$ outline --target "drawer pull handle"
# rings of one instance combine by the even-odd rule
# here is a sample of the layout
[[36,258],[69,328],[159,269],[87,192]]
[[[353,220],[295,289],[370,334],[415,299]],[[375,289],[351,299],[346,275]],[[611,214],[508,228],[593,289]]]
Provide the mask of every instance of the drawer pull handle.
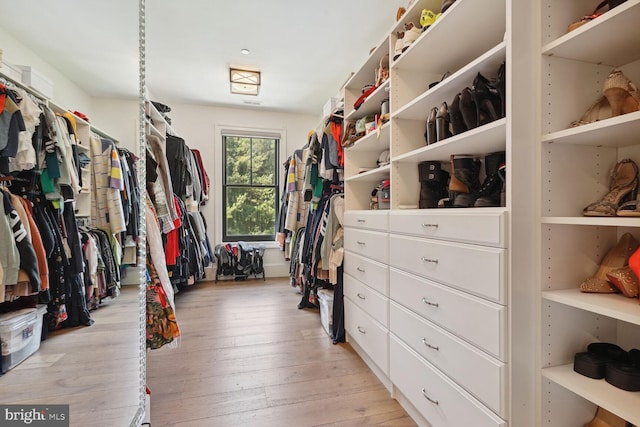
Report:
[[430,259],[425,257],[421,257],[422,261],[432,263],[438,264],[438,260],[436,259]]
[[357,267],[357,271],[362,272],[360,273],[364,273],[365,271],[365,270],[359,267]]
[[433,349],[434,350],[439,351],[439,347],[437,346],[435,346],[427,342],[425,338],[422,339],[423,344],[429,348]]
[[431,398],[427,395],[426,390],[425,388],[421,388],[423,389],[421,390],[424,397],[430,402],[436,405],[439,405],[439,403],[438,401]]
[[357,241],[358,246],[359,245],[363,245],[364,247],[365,243],[366,242],[358,241]]
[[357,329],[360,333],[365,334],[366,334],[366,330],[363,328],[359,326],[358,325]]
[[367,299],[365,298],[367,297],[359,293],[357,293],[357,297],[363,300]]
[[437,228],[440,226],[437,224],[432,224],[424,223],[423,222],[422,227],[429,228]]
[[439,303],[435,303],[427,300],[427,299],[423,297],[422,300],[422,302],[430,306],[437,307],[439,307]]
[[367,221],[363,219],[357,219],[357,222],[360,223],[364,223]]

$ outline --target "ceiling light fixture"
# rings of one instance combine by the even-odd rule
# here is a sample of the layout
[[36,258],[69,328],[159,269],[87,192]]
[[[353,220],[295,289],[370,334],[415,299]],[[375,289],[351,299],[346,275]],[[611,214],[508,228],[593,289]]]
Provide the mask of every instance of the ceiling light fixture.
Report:
[[248,49],[244,48],[242,50],[241,48],[241,53],[245,55],[249,55],[250,53],[250,51]]
[[230,83],[231,93],[234,94],[250,95],[257,96],[259,92],[261,81],[261,76],[260,72],[256,71],[245,70],[230,68]]

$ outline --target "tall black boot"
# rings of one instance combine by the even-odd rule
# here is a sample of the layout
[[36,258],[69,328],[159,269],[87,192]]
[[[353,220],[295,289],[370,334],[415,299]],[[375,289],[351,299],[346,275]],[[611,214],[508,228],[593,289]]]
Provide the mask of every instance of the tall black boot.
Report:
[[498,152],[489,154],[485,158],[485,167],[486,177],[482,185],[478,191],[478,198],[475,202],[475,207],[496,207],[501,206],[501,195],[505,180],[506,174],[506,157],[505,152]]
[[449,178],[449,173],[441,168],[441,162],[437,161],[425,161],[418,164],[419,174],[419,179],[421,184],[419,204],[419,209],[430,208],[437,208],[439,200],[447,197],[447,189]]
[[474,206],[475,200],[478,198],[477,193],[480,187],[479,177],[481,166],[480,160],[472,156],[462,155],[451,155],[451,160],[452,174],[449,186],[449,197],[452,207],[458,208]]

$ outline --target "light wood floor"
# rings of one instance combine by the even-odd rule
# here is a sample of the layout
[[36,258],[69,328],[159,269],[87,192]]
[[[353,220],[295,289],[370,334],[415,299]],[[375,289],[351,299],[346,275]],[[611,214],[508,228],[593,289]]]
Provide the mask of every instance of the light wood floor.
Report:
[[112,427],[129,426],[135,415],[139,399],[138,390],[139,379],[138,290],[137,286],[124,286],[120,296],[90,314],[96,323],[89,327],[82,326],[50,333],[48,339],[42,342],[37,352],[0,378],[0,404],[70,404],[70,426]]
[[251,426],[415,426],[413,422],[348,344],[334,345],[321,327],[318,310],[297,310],[300,295],[284,279],[263,281],[200,283],[193,289],[176,295],[177,316],[182,336],[179,349],[162,348],[147,353],[147,383],[151,390],[151,426],[218,426],[222,427]]

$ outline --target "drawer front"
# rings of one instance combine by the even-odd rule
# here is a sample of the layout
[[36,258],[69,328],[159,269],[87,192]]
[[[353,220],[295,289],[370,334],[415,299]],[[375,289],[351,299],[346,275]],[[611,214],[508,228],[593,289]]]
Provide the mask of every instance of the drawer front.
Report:
[[373,211],[353,211],[344,213],[344,226],[349,227],[366,229],[380,231],[388,231],[389,212]]
[[507,423],[427,362],[391,335],[390,340],[390,376],[393,383],[428,421],[432,427],[459,427],[463,426],[484,427],[506,427]]
[[379,322],[388,329],[389,309],[389,302],[388,298],[378,293],[360,282],[348,274],[344,274],[344,296],[348,298],[364,311]]
[[507,405],[506,401],[507,373],[506,365],[451,334],[432,323],[419,317],[408,310],[395,303],[390,304],[390,332],[400,339],[429,362],[435,366],[499,415],[506,418]]
[[345,273],[350,275],[385,296],[389,296],[389,278],[388,265],[379,263],[350,252],[345,252],[343,264]]
[[390,273],[390,298],[400,304],[454,334],[479,347],[498,359],[503,361],[507,361],[506,342],[506,326],[507,312],[505,307],[407,273],[391,268]]
[[388,240],[388,234],[379,232],[369,231],[350,228],[345,228],[344,241],[344,247],[346,251],[352,252],[371,259],[387,264],[389,247]]
[[345,314],[345,328],[349,335],[349,339],[357,342],[359,345],[382,371],[388,378],[389,374],[389,337],[388,330],[374,320],[363,311],[354,303],[348,298],[344,298]]
[[389,240],[390,266],[399,268],[499,303],[504,304],[506,300],[505,279],[506,254],[505,249],[470,245],[395,235],[390,235]]
[[463,213],[448,211],[424,210],[420,212],[391,212],[389,220],[389,231],[395,233],[408,234],[423,237],[499,247],[506,247],[506,212],[502,211]]

